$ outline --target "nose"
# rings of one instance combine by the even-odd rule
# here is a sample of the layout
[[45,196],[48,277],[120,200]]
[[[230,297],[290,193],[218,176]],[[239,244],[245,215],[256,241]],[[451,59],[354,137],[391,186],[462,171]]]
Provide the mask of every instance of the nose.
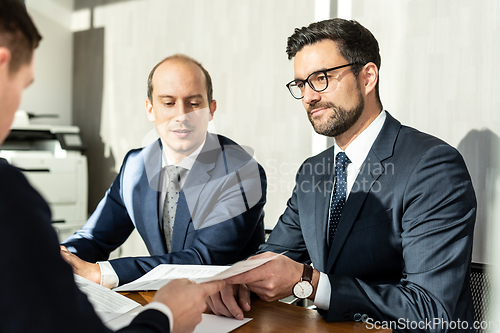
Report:
[[175,113],[173,117],[175,121],[180,122],[187,121],[189,116],[188,115],[191,110],[188,109],[184,103],[180,103],[178,104],[177,104],[175,109]]
[[304,104],[309,105],[316,104],[321,98],[321,94],[318,92],[317,92],[310,87],[308,83],[307,85],[306,83],[304,93],[302,100]]

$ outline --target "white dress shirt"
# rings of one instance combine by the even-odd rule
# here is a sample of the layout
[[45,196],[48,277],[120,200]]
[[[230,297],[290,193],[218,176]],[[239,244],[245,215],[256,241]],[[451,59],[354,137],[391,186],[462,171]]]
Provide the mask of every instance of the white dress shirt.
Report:
[[[366,158],[373,144],[380,132],[386,119],[386,113],[383,109],[377,118],[361,133],[351,142],[345,150],[345,152],[351,163],[348,164],[346,172],[347,176],[346,201],[350,193],[353,185],[358,175],[362,165]],[[318,308],[326,310],[330,307],[331,286],[327,274],[320,272],[320,276],[314,301],[314,303]],[[335,156],[342,151],[335,141],[334,146],[334,165],[335,163]]]
[[[180,179],[180,187],[182,188],[198,156],[205,145],[205,140],[198,149],[178,163],[177,166],[181,167],[187,170],[182,175]],[[166,188],[168,184],[169,180],[168,177],[163,184],[162,190],[159,197],[159,207],[160,217],[161,219],[166,193]],[[162,150],[163,154],[162,155],[162,169],[169,165],[175,165],[170,159],[165,152],[165,150]]]

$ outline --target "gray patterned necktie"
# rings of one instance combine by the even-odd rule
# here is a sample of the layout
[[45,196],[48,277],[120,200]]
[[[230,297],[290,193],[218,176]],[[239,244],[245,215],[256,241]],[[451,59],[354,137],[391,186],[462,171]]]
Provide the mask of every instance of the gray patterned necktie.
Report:
[[165,168],[168,175],[168,180],[165,199],[163,209],[163,223],[165,239],[167,248],[169,253],[171,251],[172,237],[177,205],[178,200],[181,189],[180,184],[180,179],[183,173],[188,170],[174,165],[170,165]]

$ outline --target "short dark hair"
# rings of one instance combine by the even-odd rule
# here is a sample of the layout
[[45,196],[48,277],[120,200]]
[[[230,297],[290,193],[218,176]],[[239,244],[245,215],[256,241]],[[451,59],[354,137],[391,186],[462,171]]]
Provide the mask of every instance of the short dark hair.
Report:
[[164,59],[154,66],[150,73],[149,73],[147,85],[147,96],[151,103],[153,103],[152,94],[153,88],[153,84],[152,82],[154,74],[157,68],[162,64],[167,61],[177,59],[183,60],[194,64],[199,67],[202,71],[204,75],[206,80],[207,96],[209,105],[213,99],[213,89],[211,77],[207,70],[203,67],[201,63],[194,59],[186,55],[182,54],[174,54]]
[[0,47],[6,47],[11,53],[11,59],[9,65],[9,73],[16,73],[22,65],[31,63],[33,52],[42,38],[26,10],[26,8],[20,0],[0,0]]
[[[380,71],[381,61],[378,42],[370,31],[355,20],[348,20],[337,18],[311,23],[309,26],[295,29],[293,34],[288,38],[286,51],[289,59],[292,59],[304,46],[314,44],[323,40],[329,39],[337,43],[339,53],[346,59],[348,63],[358,63],[358,66],[352,66],[352,70],[355,76],[358,76],[361,69],[367,62],[373,62]],[[379,102],[381,105],[379,94],[379,81],[377,81],[376,88],[376,94]]]

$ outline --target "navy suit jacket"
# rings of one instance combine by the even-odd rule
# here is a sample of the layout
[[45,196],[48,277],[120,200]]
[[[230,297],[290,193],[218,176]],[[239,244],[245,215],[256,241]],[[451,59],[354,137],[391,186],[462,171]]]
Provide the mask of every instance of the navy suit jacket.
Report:
[[470,177],[463,160],[458,151],[439,139],[402,125],[387,113],[387,118],[360,171],[345,204],[331,248],[328,248],[326,235],[330,196],[335,173],[333,147],[305,161],[297,173],[295,190],[268,241],[260,250],[278,252],[289,250],[286,255],[300,262],[311,261],[316,269],[328,274],[331,286],[331,299],[329,309],[323,313],[327,321],[358,320],[363,316],[371,318],[369,322],[384,321],[398,331],[405,331],[407,320],[419,323],[434,319],[448,322],[462,320],[472,327],[473,313],[469,280],[473,233],[476,210],[476,200]]
[[119,278],[121,284],[135,280],[159,264],[199,264],[222,265],[230,264],[243,259],[254,253],[264,240],[263,207],[266,200],[266,179],[264,170],[243,148],[227,138],[219,135],[207,134],[205,145],[196,160],[183,186],[178,202],[172,238],[172,251],[168,254],[164,238],[161,214],[158,207],[160,190],[161,152],[161,144],[160,139],[144,148],[130,151],[124,159],[120,172],[93,214],[82,229],[63,243],[69,250],[85,260],[93,262],[107,259],[110,253],[124,242],[135,227],[144,241],[151,256],[114,259],[110,261]]
[[[42,198],[29,184],[19,170],[7,164],[6,160],[0,159],[0,297],[0,332],[33,332],[42,333],[71,332],[110,332],[97,316],[87,298],[78,288],[74,281],[72,269],[61,257],[56,234],[51,225],[51,214],[48,206]],[[163,313],[155,310],[147,310],[138,315],[131,324],[119,332],[169,332],[169,320]]]

